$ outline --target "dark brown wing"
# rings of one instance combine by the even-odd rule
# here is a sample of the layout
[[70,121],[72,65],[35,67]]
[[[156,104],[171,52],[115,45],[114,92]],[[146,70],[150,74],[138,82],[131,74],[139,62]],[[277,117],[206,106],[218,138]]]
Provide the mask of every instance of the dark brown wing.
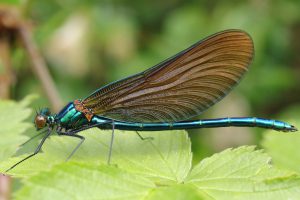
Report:
[[187,49],[143,72],[110,84],[99,89],[82,101],[87,108],[90,108],[96,114],[118,120],[137,122],[172,122],[185,120],[199,114],[223,98],[238,83],[245,72],[247,71],[253,57],[254,47],[250,36],[245,32],[238,30],[227,30],[211,36],[193,45]]

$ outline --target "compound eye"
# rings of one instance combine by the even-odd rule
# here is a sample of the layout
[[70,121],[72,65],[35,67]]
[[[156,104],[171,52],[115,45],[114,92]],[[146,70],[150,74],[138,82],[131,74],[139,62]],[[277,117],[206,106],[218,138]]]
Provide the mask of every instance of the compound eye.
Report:
[[47,120],[46,120],[45,116],[41,115],[37,115],[35,118],[35,121],[34,122],[37,129],[41,129],[45,127],[46,125]]

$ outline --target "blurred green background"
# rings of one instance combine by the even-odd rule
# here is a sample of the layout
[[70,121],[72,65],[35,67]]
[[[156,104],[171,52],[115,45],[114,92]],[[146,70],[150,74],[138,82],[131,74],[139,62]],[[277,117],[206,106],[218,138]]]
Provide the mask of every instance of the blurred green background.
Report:
[[[243,1],[199,0],[132,1],[120,0],[111,1],[91,0],[87,1],[73,0],[58,1],[36,0],[4,0],[0,5],[6,5],[5,9],[13,9],[20,13],[21,18],[29,22],[34,35],[34,39],[46,60],[49,70],[64,103],[71,101],[78,98],[83,98],[99,87],[110,82],[144,70],[182,50],[199,40],[213,33],[227,29],[243,29],[252,36],[255,46],[255,58],[248,73],[237,88],[223,100],[203,114],[200,118],[211,118],[239,116],[253,116],[286,120],[290,122],[297,121],[300,114],[292,112],[300,105],[300,0],[251,0]],[[217,129],[196,130],[191,131],[192,142],[195,161],[225,148],[239,146],[243,144],[258,144],[261,137],[261,130],[253,128],[221,128]],[[12,62],[14,78],[14,82],[11,87],[9,98],[19,100],[32,93],[37,93],[41,97],[31,106],[34,108],[51,106],[43,91],[40,82],[31,69],[29,59],[21,45],[16,45],[12,50]]]

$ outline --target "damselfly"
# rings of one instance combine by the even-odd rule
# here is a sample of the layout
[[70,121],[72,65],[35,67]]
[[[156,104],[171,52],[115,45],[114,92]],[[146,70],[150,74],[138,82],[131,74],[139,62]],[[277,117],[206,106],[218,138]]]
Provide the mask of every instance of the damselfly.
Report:
[[209,119],[185,121],[200,114],[223,98],[238,84],[242,77],[246,73],[254,55],[254,47],[251,37],[242,30],[227,30],[212,35],[145,71],[99,88],[86,98],[74,100],[68,104],[57,114],[52,114],[45,108],[40,110],[36,115],[34,123],[40,134],[45,134],[35,152],[20,161],[7,170],[11,170],[19,164],[38,153],[41,149],[45,141],[54,131],[59,135],[80,138],[79,143],[68,158],[70,158],[85,140],[78,132],[94,127],[102,129],[112,129],[112,135],[108,159],[109,164],[115,129],[136,131],[139,136],[144,139],[137,131],[152,131],[222,127],[232,126],[241,127],[257,127],[273,129],[279,131],[297,131],[295,127],[285,122],[274,120],[252,117],[241,117]]

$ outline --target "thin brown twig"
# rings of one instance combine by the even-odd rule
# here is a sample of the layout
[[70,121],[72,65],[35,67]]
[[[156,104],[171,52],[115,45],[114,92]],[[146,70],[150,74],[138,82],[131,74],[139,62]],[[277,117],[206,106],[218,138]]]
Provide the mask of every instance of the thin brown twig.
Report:
[[10,18],[8,15],[9,14],[1,9],[0,10],[0,67],[2,67],[2,72],[0,75],[0,98],[3,98],[8,99],[10,96],[10,90],[15,78],[14,75],[12,67],[11,56],[12,42],[15,38],[15,30],[16,30],[14,26],[9,26],[8,24],[12,25]]
[[28,27],[25,23],[22,23],[19,28],[20,37],[21,37],[23,43],[32,64],[31,66],[33,71],[36,75],[40,81],[42,85],[42,87],[50,102],[54,110],[57,111],[61,108],[62,104],[62,102],[58,92],[47,68],[45,62],[38,49],[36,44],[33,39],[32,34]]
[[11,55],[10,48],[10,44],[6,35],[7,34],[1,34],[0,32],[0,64],[2,67],[3,73],[1,73],[0,78],[0,98],[7,99],[11,98],[10,97],[10,90],[13,83],[13,74],[11,66],[11,58],[10,60]]
[[[24,20],[23,21],[19,15],[18,10],[10,7],[6,7],[0,6],[0,33],[6,33],[9,37],[7,38],[14,38],[14,40],[19,38],[22,42],[31,62],[31,66],[32,70],[36,75],[41,83],[43,89],[46,95],[49,100],[52,107],[55,111],[58,111],[62,105],[62,102],[58,92],[52,79],[50,75],[49,71],[41,54],[39,51],[37,46],[33,38],[31,31]],[[12,41],[9,42],[12,43]]]

